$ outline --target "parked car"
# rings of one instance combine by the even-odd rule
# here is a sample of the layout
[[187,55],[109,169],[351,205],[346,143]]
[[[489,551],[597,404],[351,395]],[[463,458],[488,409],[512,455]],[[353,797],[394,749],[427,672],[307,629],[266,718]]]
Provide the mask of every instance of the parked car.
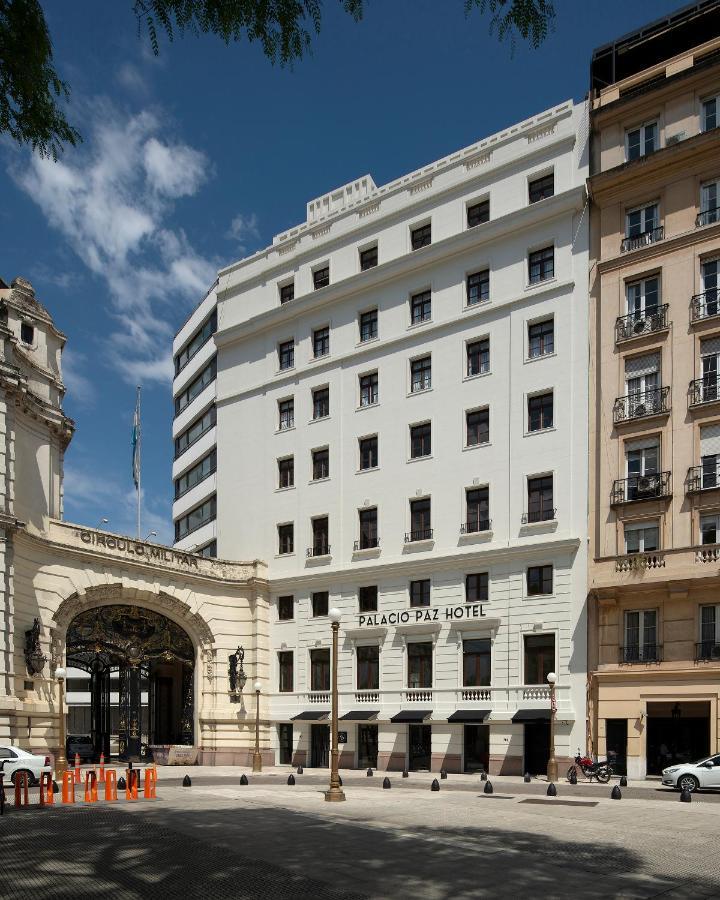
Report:
[[692,793],[698,789],[720,789],[720,755],[715,755],[693,763],[686,763],[670,766],[662,771],[662,784],[675,787],[680,790],[686,790]]
[[2,770],[5,775],[5,782],[10,781],[14,784],[17,773],[25,771],[28,775],[28,783],[31,785],[39,782],[43,768],[50,766],[50,757],[43,755],[35,755],[13,745],[0,745],[0,763],[4,764]]
[[74,765],[76,753],[79,757],[81,763],[87,763],[94,762],[96,756],[94,747],[91,736],[87,735],[72,735],[67,737],[66,746],[66,757],[70,766]]

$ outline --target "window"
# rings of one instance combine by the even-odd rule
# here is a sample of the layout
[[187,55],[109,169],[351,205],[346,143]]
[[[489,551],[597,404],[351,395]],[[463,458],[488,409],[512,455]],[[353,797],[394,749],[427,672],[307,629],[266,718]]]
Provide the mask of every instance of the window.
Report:
[[553,520],[555,516],[553,489],[553,475],[548,475],[528,478],[527,486],[528,496],[527,522],[532,523]]
[[484,444],[489,442],[489,408],[482,408],[482,409],[466,411],[466,446],[470,447]]
[[409,541],[416,541],[432,539],[431,517],[431,502],[429,498],[410,501],[410,509],[411,529],[409,537]]
[[701,542],[703,545],[719,543],[718,538],[720,534],[719,519],[718,515],[711,515],[707,516],[702,516],[700,522]]
[[330,281],[330,272],[329,265],[326,265],[313,271],[313,281],[314,289],[317,290],[329,285]]
[[554,172],[539,177],[529,181],[529,203],[531,204],[550,197],[554,196]]
[[360,314],[359,323],[360,337],[360,341],[363,342],[376,338],[378,335],[378,313],[377,309],[371,309]]
[[411,320],[412,324],[418,324],[431,319],[431,292],[428,290],[411,296]]
[[659,547],[659,528],[657,524],[637,523],[638,524],[625,525],[624,531],[625,539],[625,553],[630,554],[656,551]]
[[410,426],[410,458],[414,459],[431,456],[431,422],[426,422],[419,424]]
[[490,526],[489,513],[489,490],[487,486],[479,488],[466,489],[465,496],[465,501],[466,513],[464,527],[464,533],[470,534],[489,530]]
[[660,281],[658,277],[653,277],[626,284],[626,291],[627,313],[638,321],[657,313],[658,309],[660,290]]
[[195,551],[196,554],[205,558],[217,558],[217,542],[218,541],[214,540],[200,548]]
[[21,340],[24,344],[32,345],[34,341],[34,335],[35,331],[34,326],[26,322],[21,322]]
[[[174,360],[175,368],[176,376],[210,339],[217,329],[217,311],[213,310],[211,314],[179,352],[176,355]],[[32,339],[26,342],[31,343]],[[23,336],[22,340],[27,340]]]
[[409,593],[410,607],[425,607],[430,606],[431,582],[428,578],[421,580],[415,580],[410,582]]
[[466,281],[466,302],[468,306],[489,300],[489,269],[485,269],[468,275]]
[[408,688],[432,688],[432,642],[413,642],[407,644],[408,660]]
[[528,253],[528,272],[530,284],[535,284],[554,277],[554,247],[552,246]]
[[553,591],[553,565],[544,565],[542,566],[534,566],[528,567],[526,575],[527,579],[527,596],[547,595],[551,595]]
[[547,685],[547,675],[555,669],[555,637],[551,634],[544,634],[540,635],[524,635],[524,683],[530,685]]
[[294,596],[291,595],[278,596],[278,620],[285,621],[294,619]]
[[328,615],[329,603],[329,592],[327,591],[312,592],[312,617],[323,617]]
[[[720,313],[720,294],[719,290],[720,284],[720,258],[704,261],[701,265],[701,272],[703,292],[704,310],[705,316],[713,316]],[[720,221],[720,207],[716,211],[718,214],[717,220]]]
[[190,424],[188,428],[175,438],[175,457],[176,459],[192,445],[211,429],[216,423],[216,407],[212,405]]
[[176,416],[186,408],[205,388],[209,384],[215,380],[217,371],[217,361],[215,356],[202,371],[180,394],[175,397],[174,403]]
[[720,605],[700,606],[700,639],[701,643],[699,656],[703,659],[720,659]]
[[624,644],[622,657],[624,662],[656,661],[659,657],[657,639],[657,610],[641,610],[639,611],[626,611],[624,618]]
[[625,410],[629,417],[637,417],[659,411],[660,405],[660,398],[657,391],[659,384],[660,354],[651,354],[642,356],[625,359],[625,392],[628,399]]
[[209,522],[214,521],[216,517],[216,497],[212,496],[179,519],[175,521],[175,540],[178,541]]
[[431,224],[427,222],[427,224],[417,227],[411,230],[411,242],[412,250],[414,251],[431,244]]
[[474,573],[466,575],[465,584],[465,603],[483,603],[488,601],[488,573]]
[[657,203],[653,203],[640,208],[629,210],[626,214],[626,239],[640,238],[646,235],[650,235],[659,226],[659,212]]
[[411,392],[414,393],[430,389],[431,385],[431,358],[429,355],[419,359],[411,360],[410,366],[411,374]]
[[704,403],[718,399],[718,389],[720,385],[720,342],[716,339],[701,340],[700,349],[701,375],[702,375],[700,398]]
[[718,124],[718,110],[720,105],[718,97],[713,97],[703,102],[702,107],[702,130],[707,131],[716,128]]
[[356,647],[357,665],[357,690],[379,690],[379,648],[377,645],[367,646],[361,646]]
[[328,355],[330,351],[330,338],[329,327],[323,327],[313,331],[313,352],[314,358],[319,358]]
[[329,450],[327,447],[312,451],[312,468],[314,481],[329,478]]
[[625,499],[629,501],[641,499],[645,497],[652,498],[658,496],[662,486],[660,480],[656,477],[660,469],[660,446],[658,441],[653,441],[642,446],[637,446],[630,443],[626,445],[626,468],[627,478]]
[[364,586],[359,588],[358,596],[359,610],[360,613],[373,612],[377,611],[378,605],[378,589],[376,585]]
[[534,432],[553,427],[553,392],[533,396],[528,398],[528,432]]
[[211,475],[216,471],[216,451],[214,448],[210,453],[175,480],[175,497],[176,499],[186,493]]
[[488,221],[490,217],[490,202],[488,198],[481,201],[467,206],[467,227],[471,228]]
[[374,372],[359,377],[360,397],[360,406],[365,407],[378,404],[378,373]]
[[720,221],[720,181],[715,181],[701,185],[700,208],[697,225],[705,225],[714,223]]
[[626,158],[628,161],[636,159],[651,153],[658,149],[658,130],[656,122],[652,122],[631,130],[626,133]]
[[554,353],[554,320],[550,319],[542,322],[528,324],[528,356],[532,359]]
[[330,690],[330,652],[329,648],[318,648],[310,650],[310,690],[314,692],[326,692]]
[[466,343],[466,373],[468,377],[481,374],[487,374],[490,370],[490,362],[489,358],[490,346],[489,339],[482,339]]
[[324,418],[330,415],[329,404],[329,387],[316,388],[312,393],[313,407],[313,420]]
[[278,686],[279,692],[285,693],[294,691],[294,651],[278,651],[278,662],[279,682]]
[[278,358],[280,370],[290,369],[294,367],[294,339],[280,343],[278,346]]
[[375,468],[379,465],[378,454],[378,438],[377,435],[359,439],[360,470],[366,470]]
[[282,489],[286,488],[290,488],[294,486],[294,457],[291,456],[277,460],[278,466],[278,488]]
[[279,430],[286,430],[294,427],[294,399],[292,398],[278,401],[279,423]]
[[329,520],[327,516],[312,519],[312,526],[313,537],[312,556],[328,555],[330,553],[329,536]]
[[291,554],[294,552],[294,527],[293,523],[284,524],[278,525],[278,555]]
[[378,265],[378,245],[373,246],[360,251],[360,268],[362,272]]
[[294,281],[287,284],[280,286],[279,291],[280,301],[281,305],[294,300]]
[[491,682],[491,641],[488,637],[484,639],[463,640],[463,686],[470,687],[489,686]]
[[377,548],[378,542],[377,507],[359,510],[359,550]]
[[709,489],[720,487],[720,424],[701,426],[700,431],[701,489]]

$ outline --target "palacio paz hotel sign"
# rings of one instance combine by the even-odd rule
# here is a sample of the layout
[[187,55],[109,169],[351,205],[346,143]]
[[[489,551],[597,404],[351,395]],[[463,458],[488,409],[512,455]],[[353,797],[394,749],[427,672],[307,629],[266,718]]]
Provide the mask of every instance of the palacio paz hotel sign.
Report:
[[189,569],[199,569],[198,556],[173,550],[169,548],[134,540],[126,537],[122,537],[87,529],[77,530],[76,534],[82,543],[94,547],[112,551],[147,562],[162,562],[185,567]]
[[393,626],[425,622],[454,622],[481,619],[487,617],[482,604],[465,604],[463,605],[405,610],[381,614],[358,614],[358,626],[363,627]]

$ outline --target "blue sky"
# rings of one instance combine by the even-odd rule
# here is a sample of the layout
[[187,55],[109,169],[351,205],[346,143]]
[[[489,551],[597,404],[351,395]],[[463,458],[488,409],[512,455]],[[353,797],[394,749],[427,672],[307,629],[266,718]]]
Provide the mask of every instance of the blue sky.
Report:
[[153,58],[146,36],[139,38],[130,0],[47,0],[43,2],[54,43],[57,69],[73,88],[68,117],[86,139],[77,150],[69,149],[59,163],[41,162],[4,141],[0,145],[4,182],[0,221],[0,278],[26,276],[68,337],[65,362],[67,412],[76,420],[77,432],[66,456],[65,518],[93,526],[107,516],[111,530],[134,534],[134,500],[130,456],[130,435],[136,383],[143,385],[143,530],[171,542],[171,345],[174,332],[225,264],[271,242],[273,235],[303,220],[307,201],[368,171],[379,185],[559,102],[586,94],[591,49],[680,6],[678,0],[556,0],[557,28],[539,50],[499,43],[488,34],[488,19],[475,12],[465,18],[462,0],[368,0],[365,19],[356,25],[333,0],[327,0],[323,30],[310,56],[290,70],[272,67],[256,46],[189,36],[172,44],[161,38],[161,57]]

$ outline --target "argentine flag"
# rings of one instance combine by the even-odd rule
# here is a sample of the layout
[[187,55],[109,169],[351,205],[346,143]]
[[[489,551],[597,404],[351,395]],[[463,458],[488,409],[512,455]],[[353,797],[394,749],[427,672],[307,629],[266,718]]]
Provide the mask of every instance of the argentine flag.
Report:
[[136,489],[139,488],[140,478],[140,444],[141,438],[140,415],[140,389],[138,386],[137,391],[136,409],[134,413],[131,442],[132,448],[132,463],[133,479]]

